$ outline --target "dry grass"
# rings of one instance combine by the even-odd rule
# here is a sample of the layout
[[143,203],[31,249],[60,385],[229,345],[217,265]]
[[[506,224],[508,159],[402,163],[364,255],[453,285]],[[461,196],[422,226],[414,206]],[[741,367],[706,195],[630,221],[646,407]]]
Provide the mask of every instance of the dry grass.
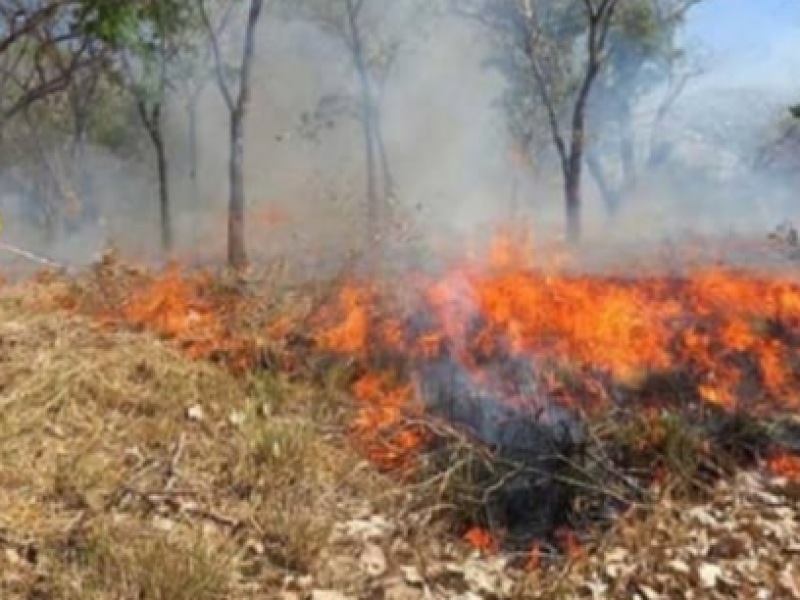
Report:
[[[575,560],[528,574],[502,567],[502,575],[493,574],[493,557],[470,560],[465,547],[443,530],[442,514],[478,515],[482,510],[480,493],[498,465],[465,442],[448,446],[447,469],[439,465],[407,489],[378,473],[351,448],[345,428],[352,418],[344,390],[349,367],[340,365],[316,369],[307,384],[291,380],[277,368],[239,379],[210,362],[189,360],[167,341],[41,307],[61,304],[59,298],[80,298],[79,284],[59,277],[0,293],[0,598],[51,600],[222,600],[283,597],[289,577],[361,597],[378,598],[399,586],[409,599],[428,597],[449,598],[468,589],[485,597],[593,598],[601,586],[614,597],[650,597],[640,586],[666,594],[700,587],[695,557],[705,563],[714,557],[692,554],[702,524],[688,517],[688,495],[667,497],[644,513],[625,515],[608,535],[587,541],[586,552]],[[765,587],[780,593],[800,568],[796,560],[800,531],[779,520],[800,514],[794,501],[773,519],[757,485],[740,492],[730,487],[709,493],[706,508],[721,525],[707,528],[708,547],[732,532],[750,545],[742,558],[764,565]],[[613,430],[613,446],[646,459],[645,470],[657,463],[691,481],[706,464],[705,439],[684,423],[660,419]],[[370,576],[362,556],[377,544],[389,563],[380,575]],[[622,548],[636,567],[621,579],[608,570]],[[752,552],[778,554],[794,547],[788,576],[781,562]],[[666,563],[677,559],[689,562],[690,574],[664,572]],[[777,541],[756,531],[762,525],[785,529]],[[369,520],[377,515],[388,516],[391,527],[381,528]],[[650,580],[648,573],[658,569],[664,579]],[[512,576],[517,589],[502,583]],[[498,585],[509,592],[483,590]],[[94,289],[86,301],[99,298]],[[371,527],[379,533],[358,533]]]
[[370,501],[386,497],[387,486],[376,474],[357,467],[360,460],[334,431],[339,426],[331,410],[310,409],[313,404],[326,405],[320,391],[291,385],[268,373],[254,383],[238,381],[212,364],[191,361],[150,336],[106,329],[94,323],[61,313],[38,315],[15,299],[3,298],[0,309],[0,549],[4,551],[0,596],[4,598],[140,598],[150,600],[243,598],[278,586],[287,571],[310,573],[336,522]]

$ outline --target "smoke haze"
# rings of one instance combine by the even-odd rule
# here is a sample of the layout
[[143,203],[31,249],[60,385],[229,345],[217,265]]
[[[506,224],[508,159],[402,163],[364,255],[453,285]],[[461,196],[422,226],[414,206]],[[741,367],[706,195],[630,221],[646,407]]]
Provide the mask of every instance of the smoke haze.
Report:
[[[395,31],[404,44],[388,81],[383,108],[384,132],[397,188],[398,213],[412,217],[416,231],[426,243],[487,237],[496,222],[509,219],[514,190],[539,239],[560,239],[564,228],[560,174],[552,169],[537,174],[512,170],[507,159],[509,146],[502,113],[493,104],[506,85],[496,73],[483,67],[489,43],[478,25],[450,16],[440,16],[433,26]],[[770,58],[744,49],[725,60],[714,59],[725,46],[724,24],[713,21],[732,11],[711,0],[691,23],[688,35],[715,50],[704,74],[693,82],[666,123],[678,160],[671,167],[669,176],[645,181],[616,224],[609,225],[596,189],[586,174],[585,222],[587,240],[658,241],[688,230],[715,234],[736,230],[762,236],[781,219],[800,217],[791,199],[792,182],[770,177],[756,177],[748,165],[770,127],[783,117],[793,83],[789,73],[800,68],[800,35],[786,27],[761,46]],[[313,112],[321,97],[354,93],[354,77],[341,41],[312,23],[297,20],[287,23],[265,15],[259,33],[254,93],[246,127],[246,189],[249,213],[248,243],[253,254],[270,257],[289,253],[309,263],[339,260],[359,241],[364,222],[363,150],[358,122],[347,116],[336,117],[311,140],[300,129],[303,114]],[[8,240],[71,262],[88,262],[110,238],[123,250],[143,256],[156,255],[158,226],[157,193],[154,165],[122,161],[101,149],[92,147],[88,162],[93,182],[93,202],[100,206],[106,222],[103,230],[91,224],[51,244],[33,237],[13,193],[2,196]],[[188,179],[188,111],[182,100],[173,101],[168,110],[167,139],[179,253],[220,261],[224,258],[227,196],[228,113],[212,80],[199,102],[198,180],[195,186]],[[389,26],[409,23],[413,2],[407,1],[408,11],[397,9]],[[646,127],[647,107],[643,108],[642,127]]]

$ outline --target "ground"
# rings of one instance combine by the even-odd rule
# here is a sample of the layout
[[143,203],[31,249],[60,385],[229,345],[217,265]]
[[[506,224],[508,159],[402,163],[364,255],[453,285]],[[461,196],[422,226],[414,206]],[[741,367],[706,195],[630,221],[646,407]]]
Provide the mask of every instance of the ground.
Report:
[[552,559],[544,550],[521,558],[467,544],[437,512],[431,492],[382,472],[358,450],[349,433],[354,406],[332,372],[328,378],[294,381],[274,365],[251,370],[245,375],[155,334],[81,314],[63,302],[64,281],[46,279],[0,292],[0,597],[5,599],[72,600],[129,599],[151,600],[316,599],[642,598],[800,598],[800,494],[795,484],[755,466],[721,478],[701,497],[682,494],[666,481],[649,504],[631,507],[608,531],[591,532],[567,545],[568,554]]

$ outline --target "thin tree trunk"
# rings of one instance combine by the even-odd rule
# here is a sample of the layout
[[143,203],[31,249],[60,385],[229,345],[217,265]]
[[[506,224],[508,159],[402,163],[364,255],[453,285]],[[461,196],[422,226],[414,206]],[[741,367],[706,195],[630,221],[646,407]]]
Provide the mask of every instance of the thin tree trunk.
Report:
[[377,167],[375,143],[369,106],[366,103],[362,113],[362,129],[364,141],[366,177],[367,215],[367,240],[368,246],[372,246],[380,237],[380,216],[377,174]]
[[245,240],[245,203],[244,180],[244,139],[243,119],[244,115],[241,111],[237,110],[231,114],[230,139],[229,174],[230,189],[228,219],[228,261],[231,267],[238,269],[244,268],[247,263],[247,256]]
[[[64,199],[60,192],[61,191],[55,167],[46,150],[38,128],[29,111],[25,110],[23,114],[30,129],[33,145],[44,168],[44,182],[38,176],[35,180],[35,188],[42,206],[48,243],[55,243],[58,236],[60,222],[58,209],[63,207]],[[59,202],[63,206],[58,208],[52,194],[48,189],[52,187],[60,195]]]
[[366,177],[366,210],[367,248],[371,247],[381,238],[381,201],[378,189],[377,175],[378,159],[376,145],[377,136],[375,129],[375,104],[369,74],[369,70],[365,60],[360,29],[358,23],[358,12],[361,5],[357,5],[351,0],[347,0],[346,4],[349,30],[351,40],[354,65],[359,83],[361,99],[361,118],[364,142]]
[[162,137],[159,134],[153,141],[155,146],[158,174],[161,233],[162,248],[166,254],[172,251],[174,242],[173,237],[173,229],[169,186],[168,165],[168,160]]
[[189,121],[188,126],[189,176],[193,194],[196,196],[198,185],[198,133],[197,129],[198,97],[193,95],[188,102],[188,115]]
[[[376,103],[374,115],[374,127],[376,138],[376,145],[381,167],[384,188],[383,195],[383,201],[385,205],[396,194],[395,184],[385,143],[385,137],[383,131],[383,125],[382,112],[378,103]],[[387,211],[390,207],[386,206]]]
[[622,201],[621,192],[613,187],[609,182],[603,169],[601,162],[593,152],[587,152],[586,157],[587,167],[599,190],[605,207],[607,215],[610,219],[614,219],[619,213]]
[[579,170],[568,173],[565,179],[565,197],[566,219],[566,227],[567,241],[571,243],[576,243],[580,241],[582,235],[581,212],[582,197],[581,192],[581,172]]
[[168,161],[162,133],[162,107],[160,103],[156,103],[149,111],[144,101],[140,98],[137,102],[138,112],[153,145],[156,158],[159,195],[159,205],[161,240],[162,250],[168,254],[173,250],[173,230],[171,212],[171,200],[169,190],[169,184]]

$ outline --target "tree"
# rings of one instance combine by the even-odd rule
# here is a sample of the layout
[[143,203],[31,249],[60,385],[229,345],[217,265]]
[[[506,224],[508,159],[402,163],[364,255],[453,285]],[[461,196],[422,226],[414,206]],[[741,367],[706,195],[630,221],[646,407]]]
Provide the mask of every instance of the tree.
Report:
[[[25,171],[20,189],[31,207],[36,206],[42,215],[48,240],[53,240],[59,223],[58,212],[79,216],[84,207],[74,193],[68,176],[69,168],[65,168],[58,156],[60,147],[45,130],[45,125],[59,129],[67,123],[59,93],[70,89],[88,73],[98,74],[104,68],[108,57],[86,31],[86,26],[91,19],[88,9],[88,0],[83,2],[63,0],[37,1],[1,0],[0,14],[9,25],[0,35],[0,86],[4,90],[0,102],[0,142],[4,143],[4,171],[8,177],[13,169]],[[73,111],[73,148],[76,152],[86,124],[86,103],[82,103],[81,111]],[[23,130],[27,144],[21,144]]]
[[[487,25],[502,53],[492,62],[506,78],[515,82],[528,81],[546,115],[550,137],[558,158],[562,178],[565,207],[567,239],[572,242],[580,241],[583,170],[588,138],[587,121],[590,95],[608,59],[609,37],[620,0],[581,0],[558,2],[515,0],[481,0],[477,6],[459,8],[459,12]],[[580,60],[576,60],[576,47],[582,47]]]
[[[614,217],[636,186],[643,172],[657,166],[663,157],[663,138],[665,121],[691,79],[701,73],[699,65],[688,59],[679,42],[678,34],[690,9],[702,0],[632,0],[621,5],[609,36],[607,65],[598,80],[591,115],[592,141],[586,153],[588,170],[598,187],[609,215]],[[649,120],[637,116],[637,108],[648,103]]]
[[[198,196],[198,166],[199,158],[198,133],[199,101],[208,84],[215,79],[216,71],[213,67],[213,47],[206,35],[199,35],[184,41],[182,54],[184,59],[177,64],[171,79],[186,107],[188,119],[187,151],[188,159],[188,177],[192,187],[193,197]],[[215,25],[215,36],[219,37],[227,28],[235,3],[229,2],[222,7],[221,14]]]
[[244,140],[244,123],[250,103],[252,80],[252,71],[256,48],[257,28],[264,6],[264,0],[250,0],[246,19],[243,48],[237,74],[238,90],[234,91],[234,85],[229,80],[218,29],[211,23],[211,16],[205,0],[197,0],[199,11],[206,33],[209,37],[213,54],[217,84],[230,114],[229,197],[228,222],[228,261],[231,267],[239,269],[247,265],[245,225]]
[[345,89],[354,81],[355,92],[351,94],[347,89],[321,98],[312,115],[305,114],[303,124],[307,134],[315,138],[320,127],[327,125],[343,115],[353,116],[360,126],[363,145],[365,172],[366,245],[374,251],[376,242],[382,238],[391,219],[390,206],[396,190],[383,130],[382,111],[387,83],[390,79],[392,69],[407,39],[406,32],[414,28],[396,13],[413,13],[415,18],[421,14],[415,2],[390,2],[375,0],[287,0],[285,14],[291,17],[298,15],[315,24],[324,32],[342,43],[353,77],[344,79]]
[[[92,19],[92,10],[95,0],[0,0],[0,21],[8,24],[0,32],[0,57],[3,63],[2,85],[3,96],[0,100],[0,126],[25,110],[34,103],[66,89],[73,77],[81,70],[95,66],[106,57],[93,52],[90,38],[86,34],[86,26]],[[70,58],[57,69],[47,62],[54,55],[66,51]]]
[[159,208],[162,251],[170,253],[173,245],[173,232],[169,180],[169,167],[163,131],[164,110],[170,85],[170,75],[187,44],[187,38],[193,31],[195,12],[190,4],[177,0],[137,0],[126,3],[119,3],[112,0],[93,0],[93,17],[88,23],[87,32],[103,42],[113,53],[119,66],[114,75],[118,84],[132,95],[141,122],[149,137],[155,154],[159,195]]

